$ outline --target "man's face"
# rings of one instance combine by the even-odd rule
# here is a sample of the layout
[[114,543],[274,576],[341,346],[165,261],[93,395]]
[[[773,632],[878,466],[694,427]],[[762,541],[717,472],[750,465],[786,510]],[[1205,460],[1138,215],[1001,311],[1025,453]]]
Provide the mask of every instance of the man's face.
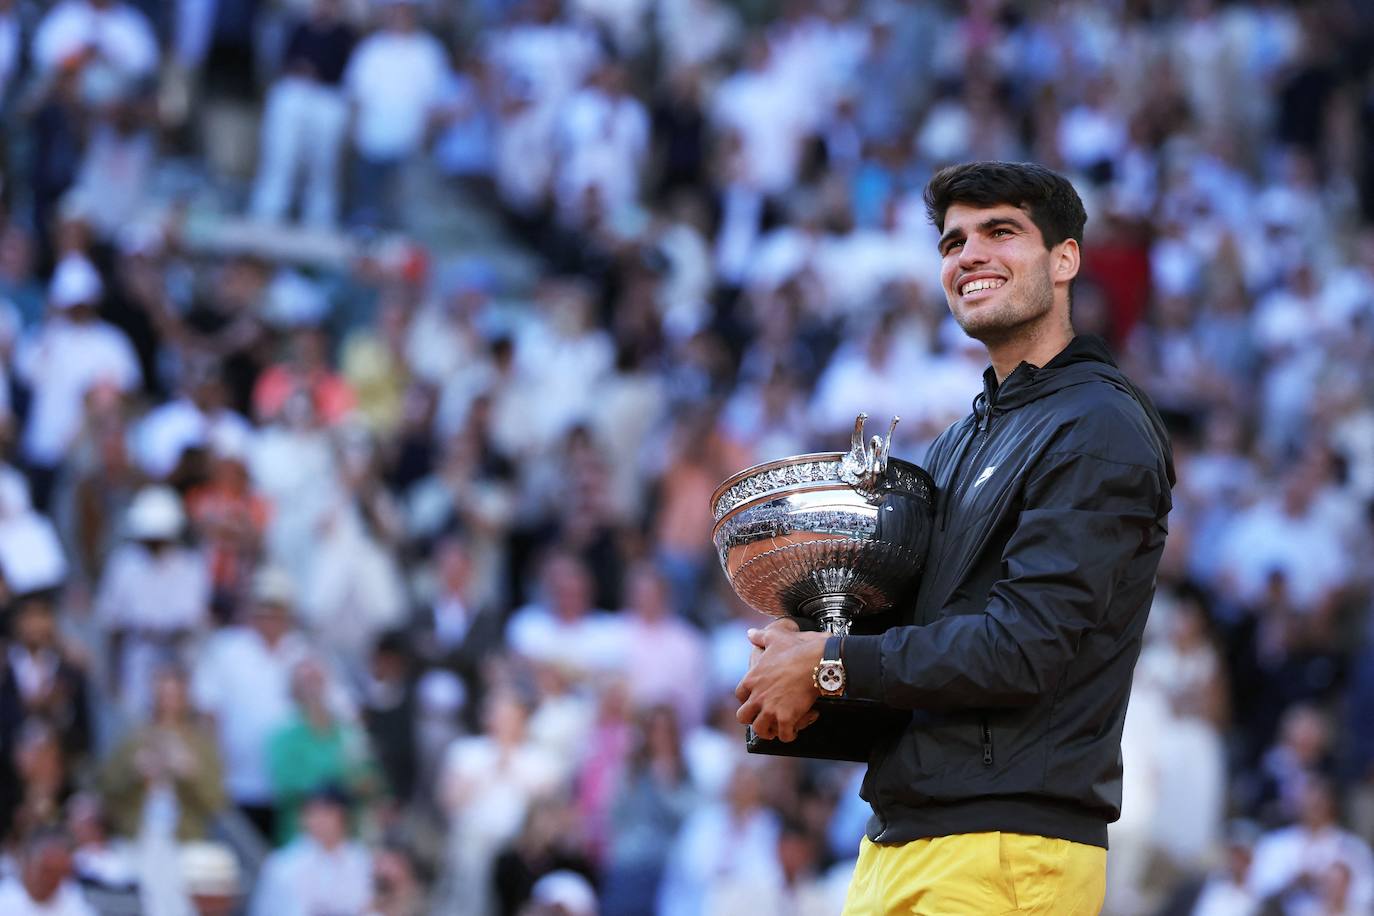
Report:
[[304,829],[316,842],[327,849],[332,849],[347,839],[348,833],[347,810],[341,805],[329,800],[315,799],[308,803],[302,813],[302,821]]
[[37,840],[26,852],[22,865],[22,882],[29,896],[35,901],[41,904],[52,900],[71,871],[71,855],[66,843],[54,837]]
[[34,652],[54,646],[57,640],[56,622],[50,609],[44,606],[32,604],[26,604],[19,609],[15,622],[15,639],[23,647]]
[[[939,249],[942,257],[941,280],[952,315],[969,336],[990,345],[1010,339],[1050,313],[1056,306],[1054,268],[1057,252],[1070,241],[1047,251],[1042,234],[1025,210],[1008,204],[983,208],[956,203],[947,210]],[[1063,300],[1067,309],[1067,288]]]

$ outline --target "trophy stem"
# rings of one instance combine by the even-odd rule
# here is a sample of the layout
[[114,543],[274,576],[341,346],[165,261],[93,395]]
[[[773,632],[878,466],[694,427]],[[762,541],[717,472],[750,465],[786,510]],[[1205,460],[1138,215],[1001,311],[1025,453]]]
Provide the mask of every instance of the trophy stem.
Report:
[[864,603],[852,595],[844,594],[822,595],[803,603],[799,610],[801,614],[815,619],[830,635],[839,636],[848,635],[853,617],[863,611]]

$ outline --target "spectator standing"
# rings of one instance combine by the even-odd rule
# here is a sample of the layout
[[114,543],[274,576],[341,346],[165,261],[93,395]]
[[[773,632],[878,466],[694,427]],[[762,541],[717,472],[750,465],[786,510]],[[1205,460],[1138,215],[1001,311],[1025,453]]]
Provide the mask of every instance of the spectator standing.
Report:
[[111,680],[127,714],[135,721],[141,720],[150,708],[152,674],[158,665],[169,660],[187,662],[192,642],[209,622],[210,585],[205,558],[199,550],[181,545],[186,520],[180,499],[171,488],[159,485],[141,489],[129,509],[125,523],[127,542],[114,550],[100,582],[95,603],[96,618],[109,634],[113,670]]
[[116,0],[63,0],[51,8],[41,21],[33,38],[31,54],[40,72],[49,73],[64,67],[108,72],[88,75],[87,80],[114,79],[127,83],[151,77],[157,68],[159,55],[156,37],[147,18],[130,4]]
[[362,40],[350,56],[342,81],[352,110],[355,157],[354,190],[357,196],[353,221],[365,225],[394,225],[397,211],[397,180],[402,167],[423,147],[431,118],[440,103],[449,71],[446,52],[440,42],[421,27],[419,0],[380,0],[381,28]]
[[58,264],[49,287],[49,315],[33,335],[21,342],[15,358],[16,376],[32,390],[32,400],[23,435],[23,454],[29,466],[35,507],[46,510],[58,467],[81,426],[86,395],[96,386],[107,385],[122,393],[134,390],[141,382],[136,355],[128,339],[122,333],[99,319],[97,310],[103,294],[103,283],[93,264],[81,255],[69,255]]
[[192,695],[198,708],[214,717],[225,771],[225,786],[232,802],[248,817],[266,839],[275,836],[274,796],[267,751],[271,736],[289,722],[292,709],[289,680],[297,665],[311,654],[308,640],[293,626],[291,611],[295,591],[288,576],[278,569],[264,568],[254,577],[253,598],[245,625],[221,630],[206,643],[192,680]]
[[300,171],[305,171],[302,222],[317,228],[333,228],[339,213],[339,166],[348,119],[348,104],[341,87],[344,70],[357,38],[353,29],[344,18],[341,0],[313,0],[308,17],[291,28],[280,76],[268,92],[262,130],[262,152],[251,204],[253,217],[276,223],[288,215]]

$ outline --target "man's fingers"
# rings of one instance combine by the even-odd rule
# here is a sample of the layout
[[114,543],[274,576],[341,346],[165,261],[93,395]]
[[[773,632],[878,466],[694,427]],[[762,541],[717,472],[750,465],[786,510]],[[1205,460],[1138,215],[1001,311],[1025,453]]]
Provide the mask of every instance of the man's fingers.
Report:
[[778,725],[776,716],[770,713],[761,713],[752,722],[752,727],[756,735],[761,738],[767,740],[776,738],[778,735]]
[[796,739],[797,730],[794,723],[786,721],[779,721],[777,731],[779,740],[785,743],[789,743]]
[[760,703],[756,700],[749,700],[746,694],[745,700],[737,712],[736,717],[738,722],[747,725],[754,723],[760,712]]
[[769,643],[770,639],[770,635],[767,629],[756,629],[752,628],[747,631],[747,636],[751,643],[759,649],[765,649]]
[[813,724],[819,719],[820,713],[816,711],[810,711],[801,718],[797,724],[797,731],[799,732]]
[[753,682],[751,679],[750,674],[746,673],[737,686],[734,694],[737,700],[743,703],[747,701],[753,691]]

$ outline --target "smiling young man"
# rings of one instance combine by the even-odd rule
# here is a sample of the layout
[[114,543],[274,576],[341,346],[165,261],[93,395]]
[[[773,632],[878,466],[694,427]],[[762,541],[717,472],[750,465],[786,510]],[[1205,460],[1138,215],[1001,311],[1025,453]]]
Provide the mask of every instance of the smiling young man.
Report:
[[1173,472],[1167,436],[1152,403],[1116,367],[1102,341],[1073,334],[1070,289],[1078,272],[1085,211],[1068,180],[1036,164],[974,163],[941,170],[926,187],[927,211],[940,233],[941,279],[951,312],[966,333],[986,345],[991,363],[972,413],[939,436],[923,463],[939,487],[936,521],[923,579],[915,599],[882,634],[827,637],[783,620],[750,636],[760,652],[738,690],[740,719],[763,736],[790,740],[813,719],[810,708],[821,692],[814,674],[825,659],[828,694],[873,699],[910,712],[909,725],[874,745],[862,793],[873,809],[844,912],[850,916],[897,913],[1098,913],[1105,890],[1106,826],[1120,814],[1122,765],[1120,743],[1130,685],[1165,537]]

